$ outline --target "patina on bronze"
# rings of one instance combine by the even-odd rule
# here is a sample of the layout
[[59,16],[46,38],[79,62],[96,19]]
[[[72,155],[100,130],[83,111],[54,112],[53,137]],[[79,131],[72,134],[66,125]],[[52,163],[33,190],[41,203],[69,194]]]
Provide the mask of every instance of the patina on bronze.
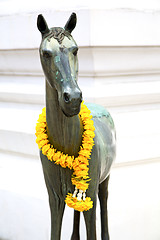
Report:
[[[78,47],[71,34],[76,25],[76,14],[72,13],[64,28],[57,27],[49,29],[47,24],[43,16],[39,14],[37,21],[38,28],[42,35],[42,41],[39,49],[41,62],[46,81],[46,110],[47,132],[50,142],[55,148],[64,153],[70,155],[78,156],[82,140],[83,126],[78,114],[80,110],[80,106],[82,101],[82,93],[77,83],[78,71],[78,61],[77,57]],[[101,106],[93,104],[86,104],[91,111],[93,118],[95,129],[94,145],[89,163],[89,175],[91,179],[87,193],[93,201],[93,208],[88,211],[83,212],[86,225],[87,236],[87,240],[96,240],[96,208],[97,194],[100,200],[101,216],[101,234],[102,240],[109,240],[108,225],[107,206],[109,174],[111,166],[115,158],[116,147],[115,146],[115,130],[113,121],[109,113]],[[52,162],[48,161],[47,157],[40,152],[41,159],[46,185],[48,191],[51,216],[51,240],[60,240],[61,232],[61,227],[65,204],[64,200],[69,191],[73,193],[74,189],[71,182],[72,170],[56,165]],[[74,225],[71,240],[80,240],[79,227],[80,212],[74,210]]]

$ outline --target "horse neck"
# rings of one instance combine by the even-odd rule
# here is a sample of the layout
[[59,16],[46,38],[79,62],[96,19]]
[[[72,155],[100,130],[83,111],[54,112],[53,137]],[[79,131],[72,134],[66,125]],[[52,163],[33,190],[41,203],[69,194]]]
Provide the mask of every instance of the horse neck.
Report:
[[57,93],[56,89],[51,87],[47,81],[46,82],[46,111],[47,131],[49,140],[51,144],[53,144],[54,148],[65,153],[65,154],[77,156],[82,142],[82,138],[83,128],[81,120],[78,115],[71,117],[66,117],[63,113],[59,106]]

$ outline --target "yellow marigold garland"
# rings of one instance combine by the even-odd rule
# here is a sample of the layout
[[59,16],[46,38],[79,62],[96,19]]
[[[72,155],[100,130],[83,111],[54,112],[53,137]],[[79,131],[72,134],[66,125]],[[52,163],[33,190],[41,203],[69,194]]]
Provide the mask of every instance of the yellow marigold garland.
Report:
[[82,137],[82,145],[80,149],[78,157],[74,158],[74,156],[69,156],[69,155],[55,149],[50,143],[48,139],[46,128],[46,110],[47,109],[43,108],[36,125],[36,132],[35,134],[37,138],[36,142],[44,155],[46,155],[48,159],[58,165],[60,165],[64,168],[68,167],[69,169],[73,169],[73,175],[71,180],[73,185],[75,185],[75,190],[73,194],[69,193],[66,197],[65,201],[68,206],[73,208],[78,211],[86,211],[93,207],[93,203],[90,197],[86,197],[85,193],[88,188],[90,179],[89,180],[88,170],[89,160],[94,142],[94,135],[95,137],[94,131],[95,129],[93,123],[92,116],[90,115],[90,111],[84,103],[82,102],[80,111],[79,115],[82,121],[84,129]]

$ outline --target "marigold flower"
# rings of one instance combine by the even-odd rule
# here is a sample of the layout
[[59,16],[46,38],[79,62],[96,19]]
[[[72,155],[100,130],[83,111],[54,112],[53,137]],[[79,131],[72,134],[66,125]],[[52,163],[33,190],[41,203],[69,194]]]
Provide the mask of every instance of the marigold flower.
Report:
[[45,145],[49,143],[50,142],[46,139],[47,140],[40,140],[42,141],[38,142],[38,146],[40,149]]
[[50,148],[47,153],[47,157],[51,162],[53,159],[53,158],[55,150]]
[[85,157],[85,156],[79,154],[78,159],[80,164],[83,163],[87,165],[89,165],[89,160],[87,159],[90,159]]
[[47,144],[43,146],[42,148],[42,152],[45,156],[50,148],[50,144]]
[[94,138],[95,136],[94,132],[90,130],[86,130],[85,132],[84,130],[84,136]]
[[68,156],[67,154],[67,160],[66,158],[67,166],[70,170],[71,168],[72,170],[73,164],[74,157],[72,156]]
[[78,177],[84,177],[88,174],[88,170],[74,170],[74,173],[72,173]]
[[47,122],[39,122],[36,124],[36,128],[44,128],[45,131],[46,123]]
[[42,133],[38,135],[37,140],[39,139],[40,140],[44,140],[48,138],[47,134],[43,133]]
[[74,159],[73,164],[73,169],[77,167],[78,165],[79,167],[79,161],[78,157]]
[[81,149],[79,152],[79,154],[86,157],[87,159],[91,154],[91,152],[89,150],[85,149]]
[[75,210],[80,211],[87,211],[93,207],[93,200],[92,202],[90,197],[88,197],[84,200],[86,201],[80,200],[82,201],[78,201],[77,198],[73,198],[72,196],[73,195],[69,193],[66,197],[65,201],[68,206],[75,209]]
[[39,116],[38,122],[42,123],[41,122],[43,123],[44,122],[46,117],[42,115],[39,115]]
[[54,155],[54,161],[60,160],[61,154],[60,150],[59,152],[58,150]]
[[[72,177],[71,181],[73,182],[71,183],[77,187],[77,189],[82,189],[84,192],[87,188],[88,189],[89,184],[90,183],[86,182],[86,180],[80,179],[73,177]],[[87,178],[87,182],[88,181],[91,179],[88,180]]]
[[94,141],[93,138],[87,137],[88,136],[83,136],[82,144],[83,143],[88,143],[92,145],[93,146],[94,145]]
[[90,150],[92,149],[92,145],[88,143],[82,143],[82,147],[85,149]]
[[[78,157],[74,158],[74,156],[67,156],[69,155],[64,153],[56,150],[49,142],[47,133],[46,128],[47,125],[46,120],[46,110],[47,109],[43,108],[36,125],[36,142],[41,150],[43,154],[47,156],[48,160],[53,161],[55,164],[60,165],[64,168],[68,167],[69,169],[73,169],[73,176],[71,180],[73,185],[74,185],[79,189],[83,191],[87,190],[89,185],[88,181],[90,180],[88,174],[89,169],[88,168],[91,151],[94,144],[94,140],[93,139],[95,135],[94,132],[95,129],[93,120],[91,120],[92,116],[90,115],[90,111],[84,103],[82,102],[80,111],[79,115],[82,121],[83,127],[84,127],[84,131],[82,135],[82,145],[80,149]],[[73,208],[78,211],[86,211],[93,207],[93,203],[89,197],[86,197],[84,201],[80,201],[72,197],[72,194],[69,193],[66,197],[66,201],[67,205]]]
[[63,155],[61,155],[60,160],[60,165],[64,168],[66,168],[67,164],[66,161],[66,157],[63,153]]

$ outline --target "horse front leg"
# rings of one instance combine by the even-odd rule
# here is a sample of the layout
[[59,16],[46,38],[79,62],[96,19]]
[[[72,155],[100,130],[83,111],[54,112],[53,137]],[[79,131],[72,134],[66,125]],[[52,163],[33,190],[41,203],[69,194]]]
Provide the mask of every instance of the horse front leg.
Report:
[[72,236],[71,235],[71,240],[80,240],[79,228],[80,222],[80,212],[75,210],[74,213],[73,229]]
[[109,175],[99,186],[99,191],[98,196],[100,201],[101,217],[101,239],[104,240],[109,240],[108,223],[108,214],[107,207],[108,193],[108,189]]
[[87,240],[94,240],[98,239],[96,237],[96,196],[94,200],[92,197],[93,204],[93,208],[88,211],[85,211],[83,212],[86,226],[87,238]]
[[54,191],[50,189],[48,190],[49,196],[49,200],[51,216],[51,240],[60,240],[61,236],[61,231],[62,221],[65,205],[64,199],[60,199],[54,192]]

